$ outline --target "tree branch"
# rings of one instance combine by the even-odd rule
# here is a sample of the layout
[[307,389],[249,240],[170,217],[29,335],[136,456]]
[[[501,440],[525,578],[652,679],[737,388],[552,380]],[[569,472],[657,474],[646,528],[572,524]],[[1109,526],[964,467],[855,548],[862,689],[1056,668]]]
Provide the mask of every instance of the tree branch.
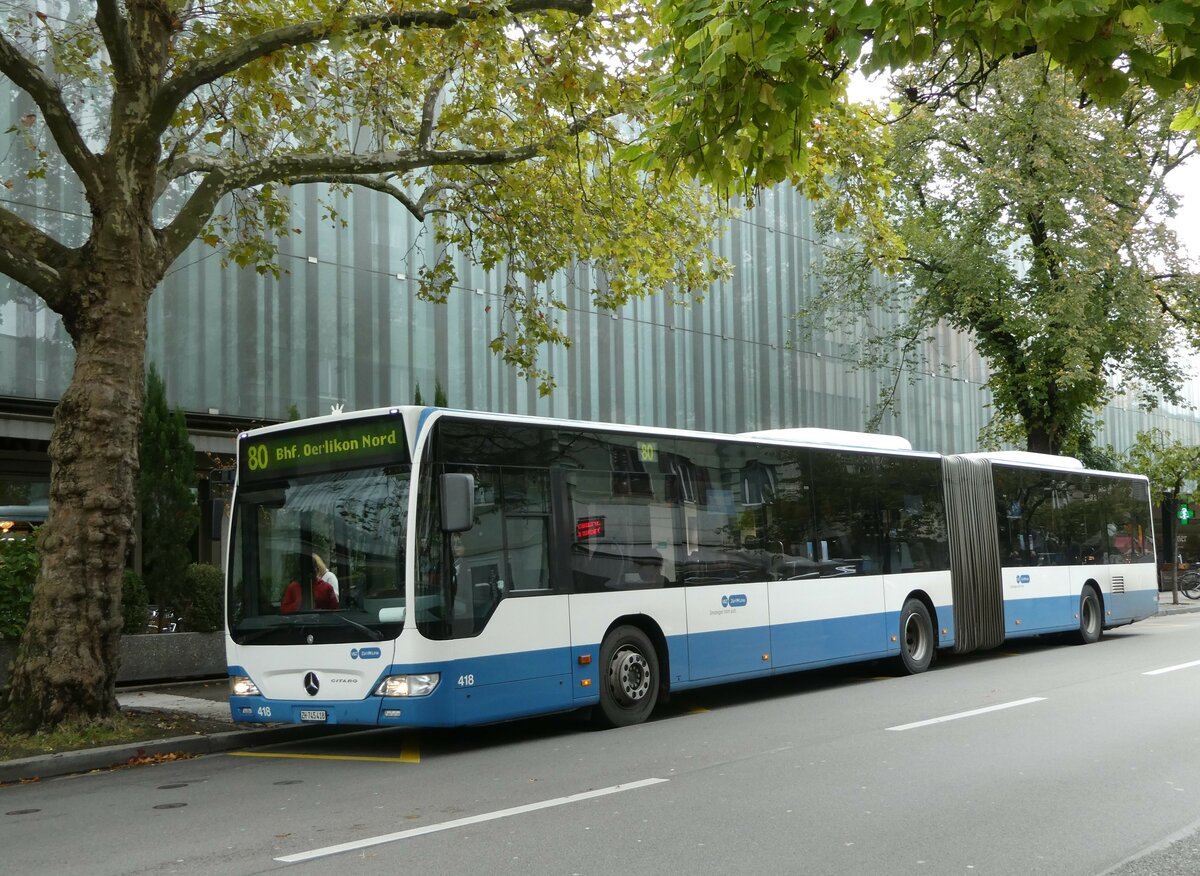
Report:
[[211,216],[221,198],[235,190],[273,182],[288,184],[335,182],[357,185],[381,191],[399,200],[415,216],[422,218],[432,195],[448,186],[428,190],[417,203],[378,174],[399,174],[430,166],[482,167],[517,163],[536,157],[558,137],[578,135],[597,119],[607,117],[609,113],[595,112],[574,121],[560,134],[541,142],[507,149],[481,150],[477,149],[433,150],[422,148],[366,154],[315,153],[272,156],[256,161],[242,161],[190,155],[160,165],[159,191],[168,181],[200,173],[205,177],[175,219],[165,228],[158,232],[168,264],[186,248]]
[[450,71],[446,70],[434,76],[427,90],[423,108],[421,125],[417,144],[422,148],[428,148],[430,144],[435,120],[437,102],[441,94]]
[[190,245],[208,221],[220,200],[237,186],[229,186],[227,176],[220,170],[214,170],[207,174],[172,222],[165,228],[157,231],[164,257],[164,264],[169,265]]
[[188,156],[177,160],[169,170],[170,179],[197,173],[209,175],[218,174],[224,178],[224,192],[274,181],[287,183],[294,179],[340,175],[362,176],[383,173],[404,173],[429,166],[480,166],[517,163],[539,155],[544,144],[529,144],[519,147],[489,150],[465,149],[439,151],[420,148],[367,154],[308,153],[273,156],[256,161],[236,162],[199,156]]
[[61,312],[61,308],[65,295],[63,288],[61,270],[69,262],[71,251],[29,222],[10,210],[0,207],[0,271],[29,288],[57,312]]
[[30,95],[39,108],[56,144],[89,193],[98,193],[100,188],[98,162],[86,145],[65,103],[59,86],[49,77],[25,54],[0,33],[0,71],[16,85]]
[[[333,23],[325,21],[309,21],[271,30],[244,40],[224,51],[184,66],[158,93],[148,117],[152,136],[157,136],[166,128],[177,107],[194,91],[280,49],[315,44],[335,34],[353,35],[374,29],[381,31],[412,28],[449,29],[460,23],[496,14],[494,8],[482,4],[474,6],[460,6],[453,11],[428,10],[352,16]],[[556,10],[587,17],[593,10],[592,0],[513,0],[503,8],[512,16]]]
[[503,150],[463,150],[437,151],[420,149],[365,155],[320,154],[280,156],[231,168],[224,162],[193,156],[176,161],[168,172],[171,179],[195,173],[204,173],[204,179],[173,221],[159,233],[168,263],[179,255],[204,226],[221,198],[235,190],[275,181],[290,184],[321,182],[338,182],[358,185],[384,192],[400,201],[416,217],[423,218],[424,209],[397,188],[375,175],[382,173],[400,173],[434,165],[478,166],[514,163],[537,156],[541,148],[538,144]]
[[132,84],[137,75],[134,51],[129,38],[127,22],[120,12],[117,0],[98,0],[96,12],[96,21],[104,41],[113,65],[115,78],[119,86],[124,87]]
[[899,260],[904,263],[914,265],[934,275],[942,276],[949,273],[949,267],[925,259],[908,255],[900,256]]

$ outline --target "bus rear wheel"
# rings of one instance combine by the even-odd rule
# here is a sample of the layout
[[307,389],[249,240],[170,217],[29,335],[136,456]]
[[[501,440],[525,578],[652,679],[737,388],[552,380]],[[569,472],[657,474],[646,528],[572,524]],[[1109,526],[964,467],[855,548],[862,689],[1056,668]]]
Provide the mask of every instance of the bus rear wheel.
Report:
[[612,727],[630,726],[645,721],[653,710],[658,698],[660,681],[658,656],[648,637],[637,627],[623,626],[615,629],[603,641],[600,653],[600,702],[598,718],[603,726]]
[[899,620],[900,646],[901,665],[907,674],[921,673],[928,669],[932,662],[935,650],[935,642],[931,617],[925,604],[918,599],[910,598],[903,604]]
[[1100,640],[1102,633],[1102,611],[1099,597],[1095,588],[1089,585],[1084,587],[1080,597],[1078,643],[1083,644],[1090,644]]

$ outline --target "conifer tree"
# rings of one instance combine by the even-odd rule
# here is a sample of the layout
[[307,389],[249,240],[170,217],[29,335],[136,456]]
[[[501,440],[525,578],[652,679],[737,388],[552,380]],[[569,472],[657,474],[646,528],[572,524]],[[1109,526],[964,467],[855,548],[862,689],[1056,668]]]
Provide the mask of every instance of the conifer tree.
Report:
[[198,525],[198,509],[195,493],[195,451],[189,439],[184,414],[180,408],[169,409],[164,382],[152,364],[147,379],[140,443],[140,472],[138,482],[138,499],[141,517],[143,575],[147,589],[158,605],[159,630],[161,631],[166,608],[173,607],[179,612],[187,595],[183,590],[187,567],[192,560],[189,546]]

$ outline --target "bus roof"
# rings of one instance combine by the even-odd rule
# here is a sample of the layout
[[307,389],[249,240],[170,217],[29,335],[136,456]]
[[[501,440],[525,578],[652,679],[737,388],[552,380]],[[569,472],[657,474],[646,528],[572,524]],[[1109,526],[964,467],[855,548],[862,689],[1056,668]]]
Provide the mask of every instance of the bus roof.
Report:
[[736,437],[777,440],[796,443],[874,449],[909,451],[913,449],[911,443],[905,438],[893,435],[821,428],[802,427],[804,428],[784,428],[738,433]]
[[[878,451],[941,458],[941,453],[914,450],[910,442],[901,436],[812,427],[779,428],[736,433],[726,433],[529,415],[427,406],[400,405],[339,413],[262,427],[242,435],[267,433],[339,420],[402,415],[424,421],[431,415],[532,423],[576,429],[602,429],[625,433],[712,439],[730,439],[749,442],[764,441],[786,444]],[[1064,471],[1089,471],[1081,460],[1073,457],[1018,451],[991,451],[955,454],[967,458],[982,459],[997,463]],[[1101,472],[1143,479],[1140,475],[1118,472]]]
[[601,429],[616,432],[709,439],[722,439],[748,442],[765,441],[776,443],[917,454],[936,457],[940,454],[915,451],[908,440],[900,436],[811,427],[781,428],[735,433],[728,433],[561,418],[426,406],[405,405],[347,412],[270,425],[249,431],[243,435],[257,435],[346,419],[369,418],[390,415],[419,415],[422,422],[430,414],[471,419],[485,419],[532,423],[576,429]]
[[1033,467],[1078,471],[1086,469],[1083,462],[1075,457],[1063,456],[1023,451],[993,451],[963,454],[965,458],[984,459],[994,462],[1005,463]]

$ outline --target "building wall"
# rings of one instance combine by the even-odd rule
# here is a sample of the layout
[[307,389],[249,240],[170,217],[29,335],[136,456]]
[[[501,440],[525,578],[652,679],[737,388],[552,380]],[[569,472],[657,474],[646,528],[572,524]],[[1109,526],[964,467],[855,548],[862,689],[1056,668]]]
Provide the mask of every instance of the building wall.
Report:
[[[433,235],[391,200],[372,192],[356,192],[341,211],[349,226],[343,229],[322,220],[321,190],[311,186],[296,189],[294,223],[303,233],[282,241],[279,280],[222,264],[222,250],[196,243],[179,259],[150,303],[148,355],[166,379],[170,401],[188,411],[236,418],[285,419],[293,406],[302,416],[324,414],[337,403],[349,410],[411,402],[417,385],[428,402],[439,380],[454,407],[727,431],[800,425],[862,430],[881,389],[897,380],[893,373],[852,368],[859,337],[853,326],[801,340],[793,316],[815,293],[813,270],[824,249],[814,229],[811,204],[787,188],[774,190],[734,221],[716,248],[735,265],[735,276],[689,304],[675,303],[667,293],[631,302],[615,314],[595,311],[587,294],[595,279],[584,265],[554,280],[568,305],[564,320],[574,346],[544,350],[543,359],[559,383],[548,399],[487,350],[487,342],[501,332],[500,279],[458,259],[459,284],[444,306],[418,300],[415,279]],[[985,366],[965,336],[943,329],[930,346],[928,372],[898,383],[898,415],[885,418],[883,430],[905,435],[916,448],[946,452],[972,451],[989,416]],[[54,401],[69,380],[73,352],[61,323],[28,290],[0,277],[0,396]],[[14,188],[4,203],[72,243],[83,239],[87,220],[77,193],[52,173],[47,180]],[[1120,401],[1105,410],[1102,440],[1125,448],[1139,429],[1155,425],[1185,440],[1200,441],[1200,419],[1187,407],[1166,407],[1148,415]],[[26,108],[23,97],[0,109],[0,125],[12,124]],[[0,402],[0,437],[17,437],[16,421]],[[1200,389],[1193,382],[1185,388],[1190,403],[1200,402]]]

